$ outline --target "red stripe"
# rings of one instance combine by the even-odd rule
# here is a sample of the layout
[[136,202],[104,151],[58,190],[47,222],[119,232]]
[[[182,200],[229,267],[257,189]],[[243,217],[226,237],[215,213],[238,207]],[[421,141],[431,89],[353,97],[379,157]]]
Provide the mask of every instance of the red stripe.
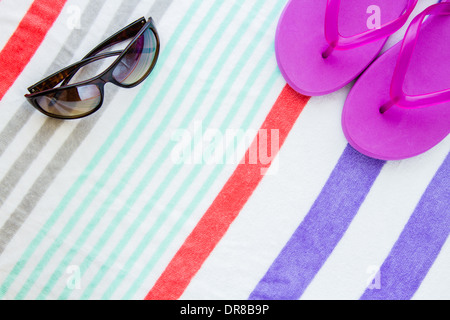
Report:
[[[237,168],[193,231],[176,254],[147,296],[145,300],[174,300],[179,298],[212,251],[225,234],[244,206],[262,179],[262,170],[268,166],[261,164],[248,164],[244,160]],[[293,126],[310,98],[300,95],[286,85],[261,128],[268,130],[279,129],[280,149]],[[244,159],[248,159],[252,149],[248,149]],[[259,134],[254,141],[253,146],[258,142]]]
[[17,28],[0,53],[0,101],[9,89],[14,83],[31,59],[44,39],[47,33],[61,12],[63,7],[67,0],[55,0],[51,1],[45,0],[35,0],[25,15]]

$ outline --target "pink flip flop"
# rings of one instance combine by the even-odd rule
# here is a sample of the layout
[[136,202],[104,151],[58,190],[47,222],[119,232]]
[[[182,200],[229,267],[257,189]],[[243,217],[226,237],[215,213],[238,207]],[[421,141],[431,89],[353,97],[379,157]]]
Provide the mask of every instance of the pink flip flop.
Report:
[[360,78],[350,92],[344,107],[342,122],[345,135],[352,146],[367,156],[384,160],[400,160],[416,156],[425,152],[437,145],[450,133],[450,2],[444,2],[429,7],[415,18],[411,24],[402,43],[395,45],[374,62]]
[[290,0],[280,19],[276,35],[275,45],[278,64],[283,76],[291,87],[299,93],[310,96],[324,95],[338,90],[348,84],[361,74],[380,52],[389,36],[401,28],[407,21],[414,9],[418,0],[349,0],[342,1],[338,0]]

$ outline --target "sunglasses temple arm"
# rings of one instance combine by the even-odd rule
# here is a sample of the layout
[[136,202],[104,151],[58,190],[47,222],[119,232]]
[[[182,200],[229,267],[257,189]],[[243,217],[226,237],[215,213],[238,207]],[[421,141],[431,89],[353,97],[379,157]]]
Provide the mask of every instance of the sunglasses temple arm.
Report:
[[[28,88],[29,93],[33,93],[44,90],[53,88],[62,81],[67,84],[76,72],[82,67],[88,63],[111,56],[100,55],[94,60],[88,60],[94,58],[95,58],[98,53],[114,45],[134,37],[142,28],[146,21],[144,17],[137,20],[116,33],[104,41],[96,47],[79,62],[64,69],[50,76]],[[154,21],[150,18],[152,25]],[[115,55],[116,52],[111,52]]]
[[[100,52],[104,51],[104,50],[117,44],[130,39],[134,37],[142,28],[142,27],[146,22],[145,18],[141,18],[116,33],[104,41],[88,53],[82,60],[85,60],[96,56]],[[78,70],[78,69],[73,72],[67,76],[62,85],[67,85]]]
[[141,18],[116,33],[107,39],[97,46],[83,58],[83,60],[94,56],[106,49],[117,44],[130,39],[137,35],[138,33],[146,23],[146,18]]
[[54,88],[55,87],[64,80],[63,85],[68,83],[67,79],[71,79],[80,69],[90,63],[103,59],[115,56],[119,56],[122,52],[120,51],[114,51],[82,60],[50,76],[28,88],[29,93],[34,93],[45,90]]

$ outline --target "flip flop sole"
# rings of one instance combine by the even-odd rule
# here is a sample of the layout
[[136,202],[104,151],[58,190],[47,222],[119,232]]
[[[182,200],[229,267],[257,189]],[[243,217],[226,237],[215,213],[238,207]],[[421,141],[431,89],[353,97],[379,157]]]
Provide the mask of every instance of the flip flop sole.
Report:
[[[320,96],[336,91],[353,81],[375,58],[379,54],[387,39],[382,39],[355,49],[335,51],[327,59],[323,59],[322,54],[329,46],[325,38],[324,29],[327,0],[290,0],[283,12],[278,25],[275,42],[276,54],[279,67],[285,79],[292,88],[302,94],[310,96]],[[341,3],[339,18],[339,29],[342,36],[351,36],[368,31],[373,13],[367,10],[377,5],[380,13],[381,25],[391,22],[401,16],[407,4],[407,0],[359,0],[355,1],[345,0]]]
[[[385,160],[400,160],[416,156],[429,150],[445,139],[450,132],[450,102],[418,109],[406,109],[395,106],[382,115],[379,107],[390,100],[390,90],[392,78],[401,47],[399,43],[386,52],[361,76],[352,89],[345,104],[342,119],[343,132],[351,145],[360,152],[370,157]],[[404,85],[404,90],[407,94],[414,95],[424,94],[444,90],[450,88],[450,18],[441,16],[431,16],[422,28],[410,65]]]

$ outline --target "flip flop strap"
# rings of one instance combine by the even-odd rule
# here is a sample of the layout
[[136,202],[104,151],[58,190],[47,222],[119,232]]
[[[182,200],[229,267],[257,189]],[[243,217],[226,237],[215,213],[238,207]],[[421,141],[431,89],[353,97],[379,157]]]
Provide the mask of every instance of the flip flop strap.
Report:
[[366,32],[349,37],[343,37],[339,32],[339,12],[341,0],[327,0],[327,5],[325,23],[325,36],[327,41],[332,48],[338,50],[346,50],[356,48],[377,40],[387,37],[399,30],[407,21],[414,9],[418,1],[419,0],[408,0],[407,6],[404,13],[400,17],[393,21],[384,25],[380,28],[366,31]]
[[[429,7],[414,19],[408,29],[405,36],[394,73],[391,86],[391,97],[392,101],[387,105],[396,105],[405,108],[412,109],[430,106],[450,101],[450,89],[432,93],[419,95],[407,95],[403,90],[405,80],[412,58],[423,23],[426,17],[430,15],[450,15],[450,2],[443,2]],[[382,110],[382,112],[388,111],[385,106],[386,110]]]

